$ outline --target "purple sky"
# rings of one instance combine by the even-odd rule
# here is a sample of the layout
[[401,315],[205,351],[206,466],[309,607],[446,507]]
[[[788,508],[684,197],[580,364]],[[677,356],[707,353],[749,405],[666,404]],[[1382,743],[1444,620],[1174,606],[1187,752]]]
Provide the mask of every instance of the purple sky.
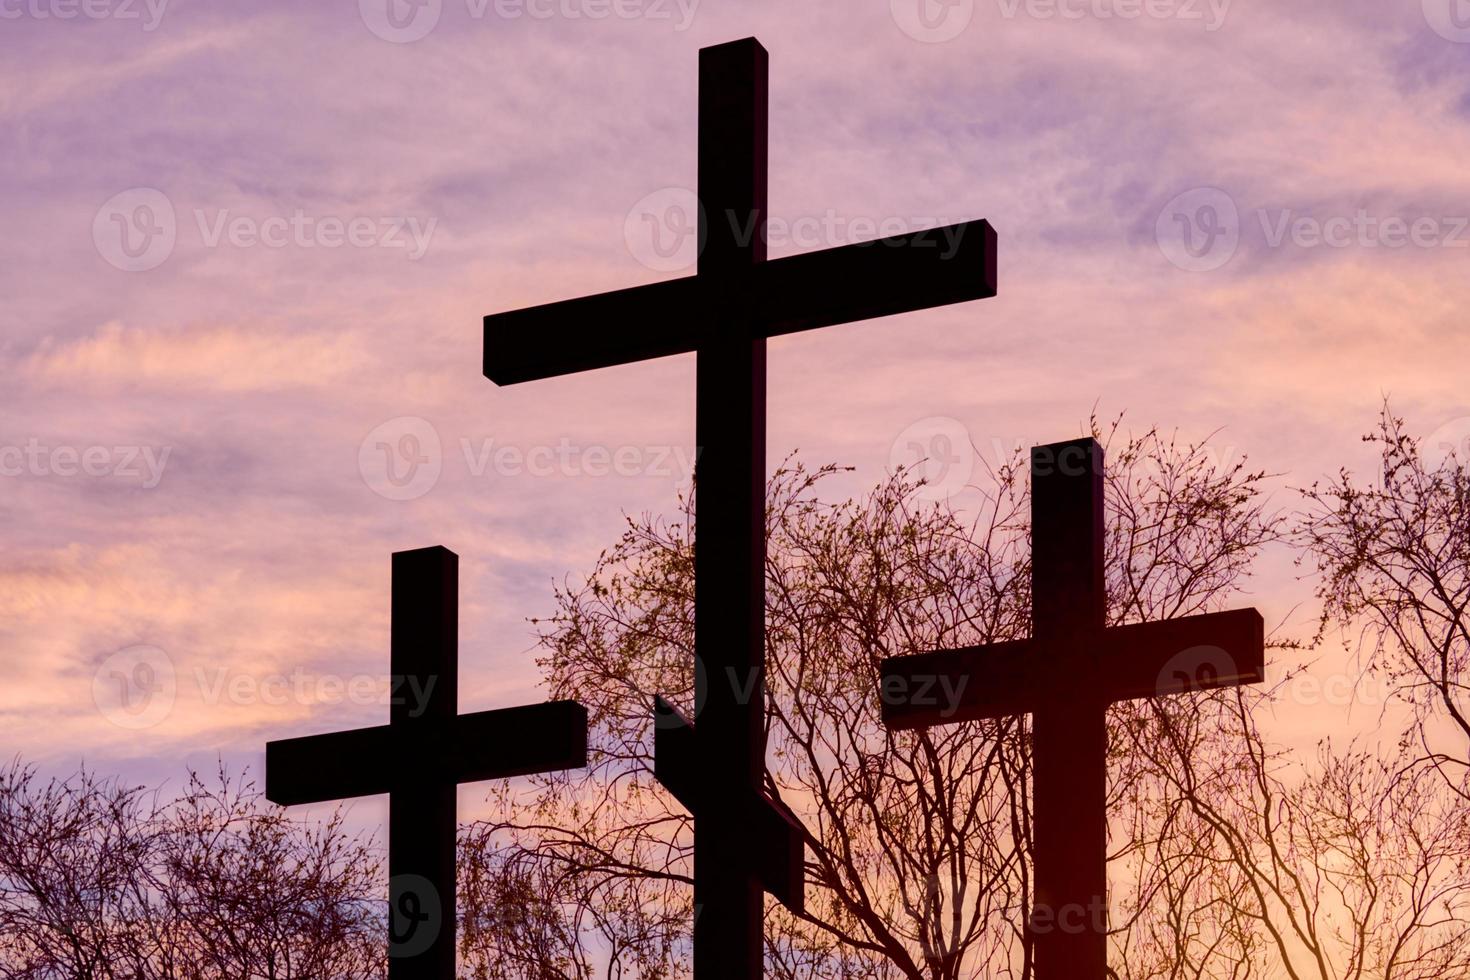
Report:
[[[1463,311],[1470,307],[1470,5],[1459,0],[973,0],[865,0],[820,4],[647,0],[335,0],[320,4],[0,0],[0,194],[4,345],[2,645],[10,668],[0,709],[0,745],[58,770],[81,759],[140,778],[179,777],[184,763],[258,764],[266,738],[385,722],[389,552],[439,542],[462,555],[462,710],[539,699],[528,617],[550,611],[552,581],[587,570],[629,513],[671,508],[692,447],[692,358],[684,357],[499,390],[480,376],[482,314],[679,274],[678,211],[694,179],[697,48],[754,33],[771,52],[772,255],[939,223],[986,216],[1001,234],[1000,298],[772,341],[770,453],[856,465],[830,492],[867,488],[918,445],[974,444],[935,479],[962,508],[996,449],[1077,436],[1091,411],[1172,429],[1285,474],[1280,491],[1372,457],[1359,441],[1386,394],[1415,430],[1443,442],[1470,437]],[[1272,622],[1307,628],[1310,591],[1280,559],[1265,564],[1259,600]],[[175,693],[166,711],[130,713],[118,703],[118,676]],[[429,460],[395,486],[379,444]],[[375,690],[322,688],[322,678],[368,678]]]

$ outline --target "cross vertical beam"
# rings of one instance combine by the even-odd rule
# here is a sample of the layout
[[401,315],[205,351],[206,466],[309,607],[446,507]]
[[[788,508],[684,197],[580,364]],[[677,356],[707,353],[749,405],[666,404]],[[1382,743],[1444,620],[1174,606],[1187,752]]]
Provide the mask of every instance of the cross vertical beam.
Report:
[[746,835],[748,801],[759,791],[764,770],[764,532],[766,341],[754,328],[752,272],[765,258],[768,55],[753,37],[700,50],[699,66],[698,196],[702,201],[698,274],[723,298],[704,313],[713,320],[696,353],[696,435],[695,656],[698,752],[706,771],[721,777],[702,781],[695,810],[693,967],[695,976],[753,980],[763,973],[763,887],[757,864],[731,846]]
[[[1106,611],[1104,576],[1104,491],[1102,450],[1094,440],[1090,438],[1032,449],[1032,585],[1034,633],[1038,646],[1072,653],[1066,662],[1054,665],[1071,675],[1055,685],[1057,696],[1037,706],[1033,719],[1033,808],[1035,896],[1032,929],[1038,978],[1102,978],[1106,969],[1106,864],[1097,857],[1106,854],[1106,690],[1093,680],[1102,676],[1101,647]],[[1086,895],[1085,909],[1075,906]]]
[[[438,980],[456,975],[456,784],[435,777],[433,765],[404,767],[402,786],[389,797],[390,980]],[[444,744],[457,714],[457,556],[443,548],[426,548],[392,554],[390,732],[403,743]]]

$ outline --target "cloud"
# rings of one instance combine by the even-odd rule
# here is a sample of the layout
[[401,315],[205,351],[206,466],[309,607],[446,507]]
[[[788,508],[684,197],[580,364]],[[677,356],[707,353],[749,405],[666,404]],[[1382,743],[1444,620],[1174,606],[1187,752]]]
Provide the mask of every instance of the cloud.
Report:
[[[1180,20],[1087,16],[1038,18],[1023,4],[977,1],[972,22],[949,43],[923,43],[903,33],[886,4],[700,4],[687,31],[659,21],[479,17],[447,0],[439,26],[411,45],[375,37],[352,2],[307,8],[274,0],[245,9],[179,2],[152,33],[115,23],[9,20],[0,83],[3,236],[0,241],[3,449],[36,438],[50,445],[171,447],[166,475],[153,489],[119,478],[4,477],[0,637],[16,666],[0,738],[23,751],[166,757],[203,746],[250,755],[270,736],[380,721],[378,708],[313,700],[221,706],[185,689],[175,716],[142,737],[100,719],[90,688],[101,658],[134,643],[154,644],[194,668],[258,679],[297,670],[386,671],[387,553],[442,542],[463,555],[466,709],[538,696],[525,617],[548,610],[550,581],[589,566],[629,512],[668,510],[681,481],[672,476],[474,471],[481,447],[693,447],[693,371],[690,357],[499,390],[480,376],[482,314],[656,279],[624,241],[628,210],[655,190],[695,183],[697,48],[753,32],[771,49],[771,206],[781,219],[990,218],[1001,234],[1001,296],[983,303],[787,338],[771,345],[771,454],[854,464],[853,490],[881,478],[898,435],[928,417],[957,418],[981,446],[1075,435],[1094,406],[1197,435],[1228,425],[1228,440],[1268,467],[1311,477],[1351,457],[1385,387],[1430,422],[1470,414],[1454,350],[1466,297],[1462,252],[1274,247],[1262,243],[1257,214],[1452,213],[1470,194],[1463,66],[1470,50],[1434,34],[1413,3],[1231,4],[1218,31]],[[437,220],[431,247],[415,262],[396,249],[206,245],[197,228],[225,211],[257,221],[306,215]],[[1230,263],[1205,274],[1171,266],[1155,237],[1162,207],[1197,186],[1228,192],[1248,232]],[[108,263],[91,236],[99,205],[138,186],[165,193],[178,213],[178,247],[157,269],[131,274]],[[425,496],[404,502],[379,496],[360,467],[366,436],[400,417],[425,420],[442,442],[442,474]]]
[[359,370],[369,361],[354,337],[321,333],[293,333],[274,327],[221,325],[157,330],[107,322],[87,337],[59,343],[44,342],[22,365],[22,375],[41,384],[119,388],[155,387],[176,391],[201,388],[218,393],[273,392],[286,388],[332,386]]

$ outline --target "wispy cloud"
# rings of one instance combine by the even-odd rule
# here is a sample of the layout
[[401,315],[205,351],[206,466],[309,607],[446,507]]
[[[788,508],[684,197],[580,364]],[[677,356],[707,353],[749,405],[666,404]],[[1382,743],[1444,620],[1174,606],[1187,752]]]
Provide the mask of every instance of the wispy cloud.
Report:
[[[990,218],[1002,236],[1001,297],[982,303],[773,342],[770,447],[858,465],[852,487],[878,479],[925,419],[954,419],[979,446],[1073,435],[1095,404],[1198,436],[1219,428],[1265,466],[1309,478],[1352,458],[1385,390],[1402,399],[1425,431],[1470,413],[1456,337],[1470,294],[1463,250],[1449,245],[1307,244],[1278,221],[1435,220],[1442,231],[1470,207],[1467,45],[1440,34],[1417,3],[1188,3],[1203,16],[1128,17],[1107,0],[1042,5],[996,0],[946,6],[969,16],[946,41],[920,38],[903,5],[665,4],[673,17],[504,16],[494,6],[447,0],[418,41],[387,40],[357,5],[169,3],[152,31],[122,20],[7,19],[0,77],[0,207],[8,222],[0,243],[6,448],[46,456],[1,481],[6,542],[0,576],[8,680],[0,736],[28,756],[180,757],[203,746],[250,757],[270,735],[382,720],[379,706],[311,695],[236,705],[200,695],[196,671],[245,679],[385,672],[388,551],[442,542],[464,556],[465,708],[536,696],[528,616],[547,611],[551,580],[588,565],[619,530],[621,512],[668,509],[687,475],[653,466],[654,452],[692,451],[692,366],[683,358],[502,390],[479,377],[481,314],[679,274],[641,262],[635,204],[664,189],[694,185],[696,48],[754,32],[772,50],[772,214],[786,226],[818,229],[775,246],[778,254],[828,244],[821,236],[896,220]],[[141,734],[117,728],[94,703],[96,672],[111,654],[142,644],[167,651],[182,683],[170,717]],[[105,214],[106,203],[137,189],[162,196],[172,216],[168,252],[142,272],[101,235],[145,249],[164,212]],[[414,497],[384,493],[387,464],[408,465],[430,431],[435,445],[433,479]],[[124,452],[146,448],[168,457],[155,484],[117,472]],[[421,254],[383,242],[386,227],[434,227]],[[643,452],[629,473],[599,471],[597,451]],[[1301,593],[1288,572],[1264,599],[1286,610]],[[1198,262],[1179,258],[1165,234],[1190,232]],[[373,231],[336,245],[331,220]],[[1234,238],[1212,223],[1229,204]]]

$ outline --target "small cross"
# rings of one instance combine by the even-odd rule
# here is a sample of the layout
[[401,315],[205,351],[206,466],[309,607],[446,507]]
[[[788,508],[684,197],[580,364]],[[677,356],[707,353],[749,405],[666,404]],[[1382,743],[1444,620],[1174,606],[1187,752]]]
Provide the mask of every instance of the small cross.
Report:
[[802,850],[794,845],[791,813],[764,796],[765,444],[766,339],[779,335],[987,297],[996,294],[996,235],[985,220],[766,261],[768,53],[753,37],[700,50],[698,143],[699,255],[696,275],[485,317],[484,374],[499,386],[689,352],[696,353],[697,543],[695,550],[695,670],[697,727],[661,712],[665,736],[656,742],[656,774],[695,815],[693,975],[701,979],[754,980],[762,975],[762,890],[770,890],[793,908],[800,908]]
[[586,766],[587,711],[579,702],[562,701],[460,715],[457,706],[457,631],[458,557],[440,546],[393,554],[391,638],[392,695],[389,725],[271,742],[266,749],[266,797],[277,804],[294,805],[389,793],[390,980],[451,980],[455,975],[456,879],[456,786],[461,784]]
[[1034,942],[1037,980],[1104,980],[1107,967],[1107,915],[1106,710],[1115,701],[1257,683],[1264,679],[1264,623],[1257,610],[1247,609],[1105,628],[1103,450],[1091,437],[1032,449],[1032,638],[889,659],[880,668],[884,723],[895,730],[1032,713],[1035,896],[1029,930]]

